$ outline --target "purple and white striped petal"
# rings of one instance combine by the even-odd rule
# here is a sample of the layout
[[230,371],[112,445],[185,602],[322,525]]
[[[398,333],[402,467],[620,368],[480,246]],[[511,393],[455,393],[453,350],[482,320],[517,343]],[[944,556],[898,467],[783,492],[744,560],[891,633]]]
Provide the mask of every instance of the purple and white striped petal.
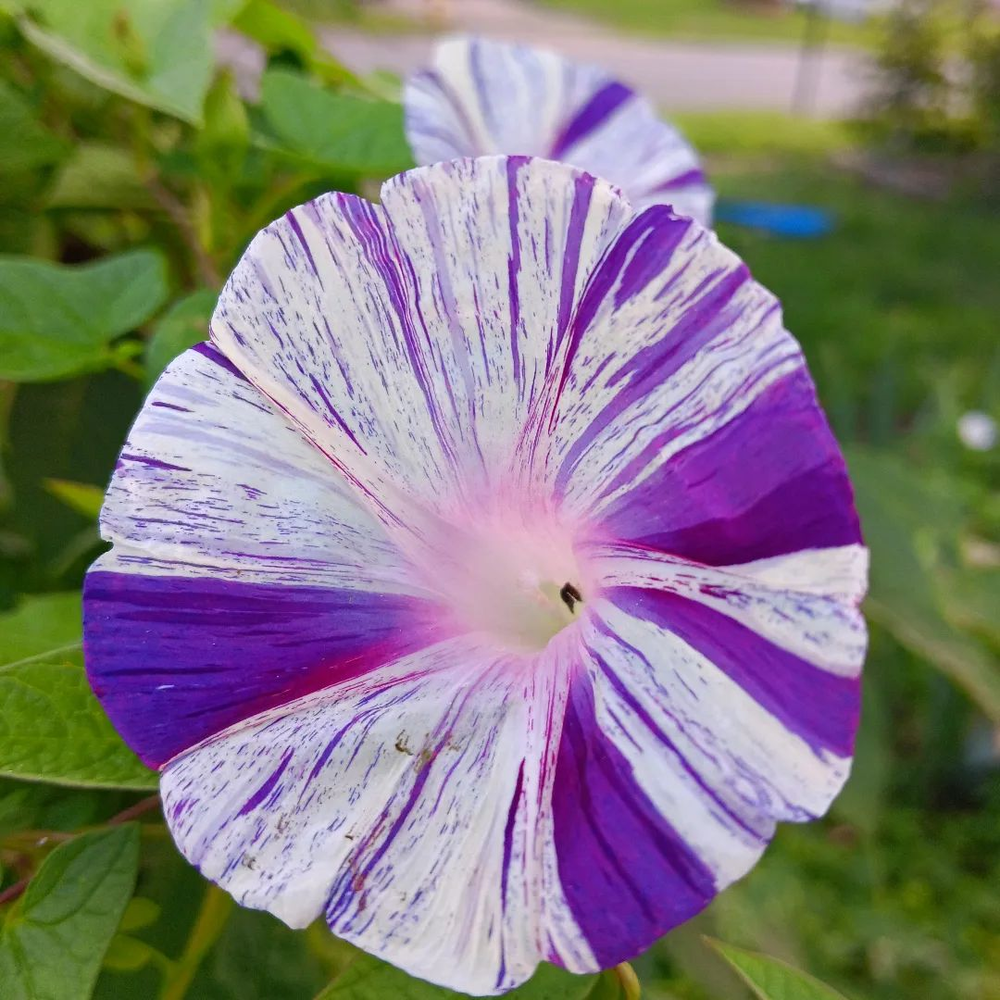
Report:
[[246,905],[270,910],[294,927],[304,927],[323,912],[335,934],[418,975],[483,996],[507,990],[530,976],[541,957],[582,969],[595,969],[595,961],[564,898],[552,850],[550,800],[554,758],[571,664],[566,638],[535,657],[512,657],[477,639],[457,638],[432,646],[365,675],[251,720],[168,764],[162,782],[165,815],[179,847],[202,871]]
[[865,587],[868,554],[859,546],[804,552],[759,563],[720,569],[685,563],[650,551],[617,544],[590,552],[592,571],[603,583],[583,625],[582,672],[574,681],[565,718],[553,795],[554,839],[566,900],[601,968],[616,965],[704,907],[712,897],[751,868],[772,836],[776,820],[803,821],[822,815],[848,776],[860,701],[860,672],[866,645],[864,622],[857,607]]
[[860,534],[844,463],[818,403],[799,345],[783,327],[778,301],[753,280],[745,266],[709,232],[657,205],[634,219],[594,274],[574,318],[550,442],[549,466],[557,467],[555,486],[569,511],[597,522],[606,537],[638,543],[696,562],[724,565],[766,558],[805,549],[860,544]]
[[619,186],[638,209],[657,203],[671,204],[676,211],[709,226],[714,198],[694,150],[674,127],[659,119],[649,101],[596,67],[573,63],[550,51],[483,39],[457,37],[438,43],[431,68],[408,79],[404,93],[407,135],[418,163],[426,164],[462,157],[497,153],[530,155],[566,162]]
[[821,413],[797,343],[783,328],[777,303],[705,229],[659,204],[638,215],[611,185],[554,161],[488,156],[415,170],[386,184],[379,207],[336,194],[294,210],[257,237],[225,288],[212,323],[213,342],[182,355],[158,382],[128,438],[101,523],[113,547],[89,572],[84,595],[88,676],[117,727],[146,761],[163,768],[165,815],[182,852],[241,901],[302,927],[322,913],[337,934],[413,973],[461,991],[492,995],[523,983],[542,959],[585,973],[625,960],[696,911],[755,862],[778,823],[820,816],[847,776],[857,720],[864,627],[857,610],[868,569],[842,459]]
[[284,411],[380,512],[387,523],[433,533],[425,512],[496,488],[507,471],[516,438],[549,372],[582,286],[629,215],[629,206],[608,184],[545,162],[499,157],[440,164],[401,175],[384,185],[381,207],[347,195],[329,195],[293,210],[258,235],[228,281],[212,321],[212,339],[250,381]]
[[161,377],[132,428],[110,487],[101,520],[102,535],[115,545],[92,566],[85,583],[85,653],[90,681],[117,729],[144,761],[154,766],[223,729],[268,708],[366,670],[427,641],[437,626],[431,623],[435,606],[381,526],[349,490],[325,459],[209,344],[185,352]]

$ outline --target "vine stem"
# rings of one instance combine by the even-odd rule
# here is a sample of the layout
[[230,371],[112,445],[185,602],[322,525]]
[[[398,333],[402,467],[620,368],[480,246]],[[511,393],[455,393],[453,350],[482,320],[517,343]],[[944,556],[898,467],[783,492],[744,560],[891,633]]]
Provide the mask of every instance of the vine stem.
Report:
[[159,806],[160,804],[160,794],[154,793],[120,812],[107,821],[107,825],[111,826],[118,825],[128,822]]
[[19,897],[26,889],[30,879],[24,878],[12,885],[2,892],[0,892],[0,906],[12,901]]
[[191,253],[200,282],[211,288],[218,288],[221,282],[217,268],[202,243],[188,211],[182,202],[157,177],[150,177],[146,182],[145,186],[159,206],[174,224]]
[[[104,826],[114,826],[129,822],[159,806],[160,802],[160,794],[153,794],[126,808],[109,819]],[[42,845],[49,841],[61,843],[74,839],[77,834],[67,834],[56,831],[32,831],[24,835],[38,845]],[[0,892],[0,906],[13,901],[21,896],[30,882],[30,876],[22,879]]]

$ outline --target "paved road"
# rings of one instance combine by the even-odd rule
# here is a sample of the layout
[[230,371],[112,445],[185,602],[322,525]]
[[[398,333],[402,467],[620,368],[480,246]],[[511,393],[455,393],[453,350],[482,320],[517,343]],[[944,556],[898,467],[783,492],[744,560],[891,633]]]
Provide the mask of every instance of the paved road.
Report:
[[[507,40],[517,40],[554,47],[571,57],[601,64],[644,92],[667,110],[750,109],[789,110],[800,64],[799,49],[779,44],[699,43],[644,39],[616,33],[603,25],[538,6],[526,0],[383,0],[380,8],[426,15],[427,10],[438,11],[444,30],[473,32]],[[364,72],[381,68],[406,73],[425,64],[434,35],[371,35],[343,29],[325,29],[323,39],[334,54],[352,68]],[[811,113],[819,117],[842,117],[851,114],[863,97],[866,78],[866,61],[863,53],[832,47],[812,63]]]
[[[380,8],[426,16],[428,8],[442,13],[438,20],[441,30],[472,32],[507,40],[518,40],[552,47],[575,59],[597,63],[634,85],[665,110],[755,109],[762,110],[790,110],[800,68],[799,49],[779,44],[705,43],[652,40],[620,34],[588,20],[537,6],[527,0],[383,0]],[[321,29],[320,34],[327,47],[349,67],[361,73],[385,68],[402,75],[427,64],[435,33],[395,35],[366,33],[337,27]],[[830,48],[809,64],[809,113],[817,117],[836,118],[850,115],[864,96],[867,71],[865,55],[848,49]],[[264,62],[261,52],[238,36],[227,34],[218,40],[220,60],[235,67],[242,89],[251,95]]]

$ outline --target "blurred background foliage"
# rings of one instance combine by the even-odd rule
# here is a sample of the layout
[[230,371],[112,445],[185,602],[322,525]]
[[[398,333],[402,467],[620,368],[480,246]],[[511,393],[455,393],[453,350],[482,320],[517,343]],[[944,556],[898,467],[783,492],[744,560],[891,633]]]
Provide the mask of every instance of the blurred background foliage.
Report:
[[[306,18],[319,13],[360,23],[379,14],[346,1],[317,7],[311,0],[0,0],[0,793],[0,995],[34,962],[54,965],[51,997],[301,1000],[315,995],[355,957],[321,927],[294,933],[267,915],[238,909],[177,856],[149,794],[156,781],[118,741],[82,679],[78,593],[84,569],[101,549],[95,519],[118,449],[149,385],[174,355],[203,338],[220,283],[257,230],[292,205],[331,188],[373,196],[379,180],[410,165],[395,82],[386,75],[361,79],[322,50]],[[878,70],[871,103],[859,122],[844,124],[735,112],[679,116],[724,198],[805,203],[833,212],[837,227],[822,239],[797,243],[721,222],[718,232],[781,299],[851,465],[873,562],[864,716],[853,777],[828,819],[807,827],[785,826],[754,873],[635,963],[652,1000],[739,1000],[747,988],[701,937],[706,934],[787,959],[857,1000],[999,1000],[1000,990],[1000,449],[962,443],[958,421],[970,410],[1000,419],[1000,221],[995,197],[1000,156],[1000,34],[982,6],[906,2],[879,27],[863,27]],[[216,65],[212,36],[222,27],[250,38],[264,56],[263,76],[239,79]],[[426,996],[388,971],[379,995],[342,982],[325,997]],[[659,31],[661,4],[620,0],[615,15]],[[60,901],[76,922],[53,930],[43,911]],[[621,984],[604,979],[584,986],[612,998]],[[571,997],[564,983],[531,995]],[[747,11],[700,4],[732,20]]]

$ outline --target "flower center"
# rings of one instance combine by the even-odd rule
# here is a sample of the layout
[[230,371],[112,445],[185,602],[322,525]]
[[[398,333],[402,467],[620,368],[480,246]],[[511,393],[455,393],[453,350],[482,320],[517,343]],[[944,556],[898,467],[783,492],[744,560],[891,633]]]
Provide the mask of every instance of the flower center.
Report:
[[487,633],[508,649],[525,651],[543,649],[556,634],[580,618],[587,593],[568,532],[551,518],[525,526],[520,518],[508,517],[488,517],[474,527],[451,523],[442,528],[434,548],[436,557],[429,581],[442,595],[457,624],[464,630]]

